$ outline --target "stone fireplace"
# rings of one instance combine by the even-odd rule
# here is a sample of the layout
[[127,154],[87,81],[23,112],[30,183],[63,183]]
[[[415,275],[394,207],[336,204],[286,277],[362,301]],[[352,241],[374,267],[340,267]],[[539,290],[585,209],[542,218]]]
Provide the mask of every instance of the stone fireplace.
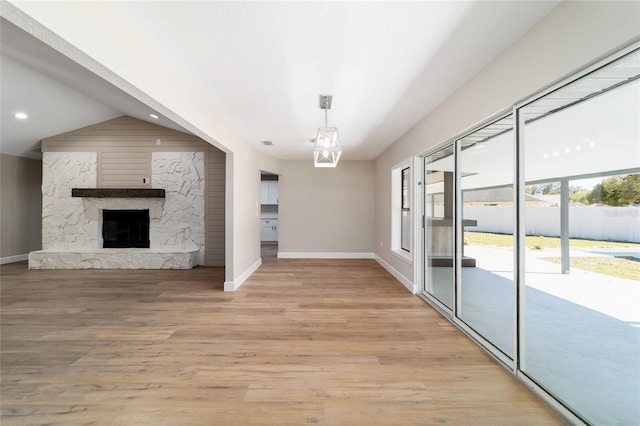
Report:
[[[205,219],[205,169],[203,152],[152,152],[151,157],[151,187],[164,190],[164,198],[152,197],[129,198],[125,196],[72,196],[73,188],[97,188],[98,152],[43,152],[43,249],[29,254],[29,268],[37,269],[187,269],[204,263]],[[114,228],[108,211],[146,211],[148,227],[140,239],[145,240],[146,247],[140,247],[139,241],[135,247],[115,247],[104,239],[112,239],[111,231],[134,234],[141,232],[138,225],[130,225],[128,230]],[[120,244],[115,236],[115,245]]]

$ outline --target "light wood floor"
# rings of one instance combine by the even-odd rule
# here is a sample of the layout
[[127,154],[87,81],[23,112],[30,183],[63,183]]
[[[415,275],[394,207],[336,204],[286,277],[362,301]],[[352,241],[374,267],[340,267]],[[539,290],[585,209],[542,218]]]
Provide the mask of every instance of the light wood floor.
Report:
[[2,425],[242,425],[246,424],[413,425],[445,424],[454,425],[535,425],[562,424],[561,420],[524,387],[419,298],[411,295],[373,260],[279,260],[271,258],[235,293],[222,293],[222,269],[198,268],[188,271],[28,271],[24,263],[1,266],[1,383]]

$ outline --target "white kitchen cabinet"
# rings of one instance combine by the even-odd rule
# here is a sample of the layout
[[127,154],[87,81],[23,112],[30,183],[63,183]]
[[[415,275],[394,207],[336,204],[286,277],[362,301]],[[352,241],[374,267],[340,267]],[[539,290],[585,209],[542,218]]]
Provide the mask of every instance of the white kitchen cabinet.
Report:
[[261,241],[266,242],[273,242],[278,241],[278,219],[261,219]]
[[278,197],[278,181],[261,181],[261,204],[270,205],[277,205],[279,200]]

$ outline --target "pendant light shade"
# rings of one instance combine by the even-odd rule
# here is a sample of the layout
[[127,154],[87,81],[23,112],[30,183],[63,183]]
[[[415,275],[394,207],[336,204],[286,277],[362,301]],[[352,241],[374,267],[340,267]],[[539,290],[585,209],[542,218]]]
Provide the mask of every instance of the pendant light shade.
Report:
[[328,111],[331,107],[332,95],[320,95],[320,108],[325,110],[325,127],[319,127],[315,141],[314,156],[314,163],[315,167],[336,167],[342,152],[338,131],[337,127],[327,127],[327,121]]

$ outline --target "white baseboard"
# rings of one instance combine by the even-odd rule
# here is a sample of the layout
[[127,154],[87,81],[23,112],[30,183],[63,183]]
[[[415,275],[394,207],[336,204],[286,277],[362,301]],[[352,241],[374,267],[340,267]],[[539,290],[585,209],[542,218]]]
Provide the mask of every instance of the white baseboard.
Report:
[[224,291],[235,291],[262,265],[262,259],[260,258],[236,279],[232,281],[225,281],[224,286]]
[[10,256],[0,258],[0,265],[18,262],[28,260],[28,254],[29,253],[25,254]]
[[299,259],[374,259],[374,253],[345,252],[278,252],[278,258]]
[[390,273],[401,283],[413,294],[417,294],[418,292],[417,285],[403,275],[396,269],[377,255],[375,255],[375,260],[384,268]]

